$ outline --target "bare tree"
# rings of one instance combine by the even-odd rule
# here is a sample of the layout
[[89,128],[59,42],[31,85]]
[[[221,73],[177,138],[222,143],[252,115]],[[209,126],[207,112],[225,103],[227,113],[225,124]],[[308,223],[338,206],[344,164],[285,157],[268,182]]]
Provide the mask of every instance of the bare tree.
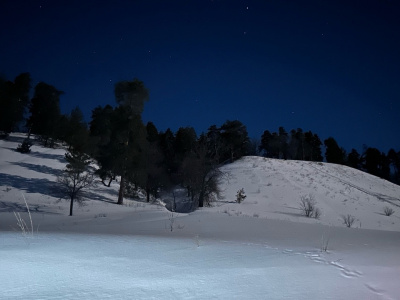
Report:
[[219,187],[219,183],[222,173],[218,167],[217,162],[213,155],[210,152],[205,143],[199,142],[195,150],[184,159],[181,169],[183,176],[183,183],[188,190],[188,193],[191,197],[193,204],[197,199],[198,207],[210,206],[213,199],[221,197]]
[[353,224],[356,218],[352,215],[351,214],[347,214],[342,216],[343,222],[348,228],[352,227]]
[[68,163],[66,167],[61,174],[57,177],[57,181],[60,185],[64,196],[70,199],[70,216],[74,215],[73,214],[73,203],[76,201],[81,204],[83,200],[82,195],[82,190],[88,188],[94,184],[94,178],[93,173],[89,166],[91,162],[90,157],[84,153],[76,152],[70,152],[65,154],[65,157]]

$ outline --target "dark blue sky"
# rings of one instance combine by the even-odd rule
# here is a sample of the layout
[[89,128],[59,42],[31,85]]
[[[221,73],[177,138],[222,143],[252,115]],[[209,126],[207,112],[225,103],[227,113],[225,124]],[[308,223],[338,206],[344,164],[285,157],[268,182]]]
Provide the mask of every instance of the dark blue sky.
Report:
[[392,0],[299,1],[280,0],[248,1],[208,0],[196,1],[121,1],[74,1],[1,0],[0,5],[0,73],[10,80],[22,72],[31,72],[35,85],[42,80],[65,92],[61,99],[61,108],[65,114],[78,104],[89,121],[92,109],[98,105],[115,104],[113,89],[117,81],[138,78],[143,81],[150,92],[150,101],[146,104],[143,116],[145,121],[153,121],[160,131],[170,127],[174,131],[183,126],[193,126],[199,134],[213,124],[220,125],[227,120],[238,119],[246,125],[250,136],[259,138],[264,130],[277,131],[279,126],[284,126],[287,131],[299,127],[306,131],[311,130],[323,139],[332,136],[347,150],[355,148],[361,151],[363,143],[386,152],[390,148],[400,149],[400,2]]

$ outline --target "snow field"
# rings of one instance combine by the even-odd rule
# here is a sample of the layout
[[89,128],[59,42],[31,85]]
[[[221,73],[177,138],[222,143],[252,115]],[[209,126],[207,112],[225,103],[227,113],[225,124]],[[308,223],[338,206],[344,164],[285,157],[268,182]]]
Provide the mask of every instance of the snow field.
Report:
[[[267,159],[258,157],[246,157],[222,168],[226,175],[220,183],[225,197],[209,208],[204,208],[189,214],[171,214],[161,205],[126,199],[123,206],[115,205],[118,185],[114,183],[110,189],[101,185],[85,194],[87,199],[83,206],[75,206],[73,217],[68,216],[68,202],[59,199],[55,185],[56,174],[65,166],[63,149],[46,149],[33,145],[31,154],[24,155],[13,151],[24,136],[14,133],[9,141],[0,141],[0,299],[300,299],[399,299],[400,253],[399,186],[354,169],[331,164]],[[319,220],[303,217],[299,208],[300,195],[313,194],[323,214]],[[35,234],[23,236],[17,227],[14,212],[18,213],[29,223],[23,197],[29,203]],[[354,228],[345,228],[340,217],[348,212],[357,218]],[[248,197],[240,204],[235,203],[236,192],[243,187]],[[385,205],[395,209],[395,214],[389,217],[382,215]]]

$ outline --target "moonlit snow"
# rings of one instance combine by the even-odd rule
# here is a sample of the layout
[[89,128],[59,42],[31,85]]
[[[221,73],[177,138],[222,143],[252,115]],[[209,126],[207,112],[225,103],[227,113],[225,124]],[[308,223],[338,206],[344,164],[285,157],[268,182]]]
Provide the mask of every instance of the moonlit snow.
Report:
[[[117,183],[110,188],[100,185],[87,193],[84,206],[74,206],[74,216],[68,216],[69,202],[59,198],[55,184],[55,175],[65,166],[63,149],[48,149],[33,145],[31,154],[20,154],[14,150],[24,137],[14,133],[8,141],[0,140],[0,299],[398,299],[400,292],[400,187],[368,174],[347,167],[323,163],[266,159],[258,157],[247,157],[223,167],[225,175],[221,183],[224,197],[209,208],[204,208],[189,214],[170,213],[160,204],[125,199],[125,206],[116,205]],[[299,208],[300,195],[314,195],[322,214],[319,220],[303,217]],[[18,214],[31,226],[23,197],[30,207],[34,230],[23,235],[18,227],[14,212]],[[351,229],[344,226],[342,217],[349,213],[357,218]],[[241,204],[234,203],[236,192],[243,187],[247,197]],[[390,218],[384,215],[383,210],[387,205],[396,211]]]

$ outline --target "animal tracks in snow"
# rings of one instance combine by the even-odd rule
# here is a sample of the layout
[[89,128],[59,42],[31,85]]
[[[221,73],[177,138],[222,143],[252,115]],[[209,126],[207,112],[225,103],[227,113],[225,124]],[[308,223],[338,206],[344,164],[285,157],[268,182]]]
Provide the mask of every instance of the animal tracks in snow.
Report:
[[[347,267],[338,260],[332,261],[325,258],[323,254],[316,252],[311,251],[303,252],[294,251],[290,249],[279,250],[284,254],[289,255],[299,255],[309,259],[314,262],[325,265],[333,267],[340,271],[339,275],[350,280],[361,280],[361,281],[365,280],[363,271],[358,270]],[[392,299],[385,296],[385,290],[381,289],[381,288],[369,283],[361,282],[368,290],[377,295],[382,296],[386,299]]]

